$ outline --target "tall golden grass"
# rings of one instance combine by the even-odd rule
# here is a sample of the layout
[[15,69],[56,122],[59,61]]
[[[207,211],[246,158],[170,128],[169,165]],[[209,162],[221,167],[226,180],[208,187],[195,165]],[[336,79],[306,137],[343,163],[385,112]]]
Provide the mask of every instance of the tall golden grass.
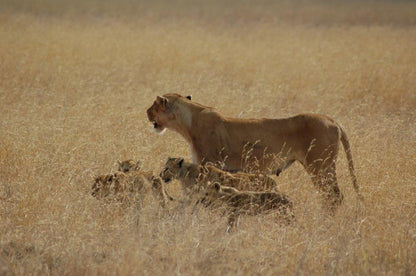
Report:
[[[409,1],[162,1],[69,1],[35,0],[13,1],[1,0],[0,8],[0,274],[267,274],[364,274],[415,275],[416,268],[416,3]],[[294,165],[277,178],[279,189],[288,194],[294,202],[297,222],[289,226],[281,226],[268,216],[244,217],[235,232],[225,233],[226,219],[203,209],[194,215],[189,209],[172,205],[168,213],[162,211],[150,196],[141,210],[100,203],[89,194],[94,175],[115,171],[116,159],[141,159],[146,169],[158,173],[168,156],[190,157],[189,147],[176,133],[168,132],[163,136],[155,135],[144,113],[156,96],[169,92],[192,94],[195,101],[215,107],[228,116],[255,117],[284,117],[303,112],[323,113],[336,119],[346,130],[350,139],[359,182],[365,201],[358,202],[349,177],[345,155],[341,153],[338,162],[339,184],[346,198],[334,217],[327,217],[321,207],[321,201],[308,176],[300,165]],[[169,192],[179,198],[181,193],[178,183],[168,185]]]

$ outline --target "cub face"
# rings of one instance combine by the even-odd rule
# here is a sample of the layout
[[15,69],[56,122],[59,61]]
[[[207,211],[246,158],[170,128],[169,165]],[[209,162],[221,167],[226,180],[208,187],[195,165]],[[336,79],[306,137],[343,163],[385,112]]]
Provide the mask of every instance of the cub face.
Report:
[[122,177],[119,173],[115,173],[113,174],[109,174],[97,176],[95,179],[91,189],[92,191],[92,196],[99,198],[103,198],[109,196],[113,191],[116,187],[120,177]]
[[221,189],[221,185],[217,182],[213,183],[209,182],[207,185],[206,189],[203,192],[202,198],[201,198],[200,202],[206,206],[206,207],[210,205],[220,197]]
[[135,161],[130,159],[123,161],[117,160],[118,167],[118,171],[126,173],[127,172],[135,171],[139,171],[141,168],[141,161]]
[[167,162],[166,162],[164,170],[160,173],[160,176],[163,180],[166,183],[170,182],[172,179],[176,179],[178,177],[179,173],[182,168],[184,160],[183,158],[168,158]]

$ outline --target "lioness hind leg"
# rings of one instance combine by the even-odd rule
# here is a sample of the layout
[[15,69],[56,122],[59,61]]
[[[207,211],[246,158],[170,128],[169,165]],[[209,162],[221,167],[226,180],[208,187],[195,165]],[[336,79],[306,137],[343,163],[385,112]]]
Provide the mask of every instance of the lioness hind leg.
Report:
[[343,202],[343,196],[338,186],[336,174],[336,167],[335,163],[337,159],[339,149],[338,134],[338,129],[334,128],[332,133],[333,138],[326,141],[324,140],[318,141],[310,146],[305,158],[303,164],[310,176],[314,185],[319,191],[323,198],[324,203],[324,207],[330,211],[335,211],[337,207]]
[[317,161],[319,162],[314,162],[313,166],[308,168],[308,173],[310,174],[312,181],[314,185],[319,191],[323,198],[325,207],[330,211],[335,211],[340,204],[341,204],[343,200],[343,196],[340,190],[337,182],[336,171],[336,167],[334,161],[327,165],[323,164],[326,162],[321,162]]

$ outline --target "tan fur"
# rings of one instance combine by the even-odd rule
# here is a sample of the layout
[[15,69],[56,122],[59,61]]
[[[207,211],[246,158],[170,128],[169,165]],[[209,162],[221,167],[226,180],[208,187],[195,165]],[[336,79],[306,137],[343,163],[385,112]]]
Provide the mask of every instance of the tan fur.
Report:
[[156,178],[149,172],[130,171],[126,173],[120,172],[97,176],[92,186],[92,195],[98,199],[104,200],[106,202],[119,202],[124,206],[129,206],[133,203],[137,203],[141,204],[150,187],[151,187],[153,194],[159,201],[161,207],[166,208],[168,200],[173,200],[166,191],[163,183],[160,178]]
[[213,205],[218,207],[218,203],[226,205],[229,216],[228,223],[230,227],[233,227],[237,219],[241,214],[252,215],[276,211],[281,215],[285,222],[289,222],[294,219],[293,210],[293,204],[285,194],[274,192],[264,192],[240,191],[232,187],[228,187],[217,183],[209,183],[203,192],[200,201],[203,204],[208,207]]
[[174,200],[167,192],[164,185],[165,185],[161,178],[160,177],[156,177],[152,179],[152,188],[153,194],[159,201],[159,203],[162,208],[166,208],[167,207],[167,203],[168,201],[172,201]]
[[190,145],[194,163],[201,164],[212,162],[223,161],[226,171],[240,171],[251,167],[254,163],[262,173],[276,173],[277,175],[296,161],[300,162],[310,175],[314,184],[321,192],[329,207],[333,208],[340,204],[343,198],[337,183],[335,164],[341,141],[347,154],[349,168],[355,190],[359,195],[349,143],[344,130],[332,119],[323,115],[303,114],[288,118],[280,119],[243,119],[226,117],[214,109],[191,101],[190,98],[175,94],[167,94],[163,96],[158,96],[151,107],[147,111],[148,120],[152,122],[156,131],[161,132],[167,128],[179,133]]
[[200,186],[206,187],[208,181],[213,182],[218,182],[224,185],[235,187],[239,189],[259,191],[271,190],[276,188],[276,182],[270,177],[260,174],[253,174],[241,172],[233,174],[222,170],[212,165],[206,165],[204,166],[191,163],[186,161],[182,158],[168,158],[164,169],[160,174],[161,177],[166,183],[174,179],[180,180],[185,194],[189,195],[196,191],[198,191]]
[[119,202],[126,206],[130,206],[132,203],[139,202],[143,201],[144,190],[147,181],[149,183],[149,179],[142,174],[138,173],[132,173],[128,174],[121,172],[115,172],[115,173],[97,176],[92,186],[92,195],[97,198],[105,201],[110,202],[114,201]]
[[123,161],[117,160],[118,167],[118,171],[125,172],[135,171],[139,171],[141,168],[141,161],[135,161],[131,159]]

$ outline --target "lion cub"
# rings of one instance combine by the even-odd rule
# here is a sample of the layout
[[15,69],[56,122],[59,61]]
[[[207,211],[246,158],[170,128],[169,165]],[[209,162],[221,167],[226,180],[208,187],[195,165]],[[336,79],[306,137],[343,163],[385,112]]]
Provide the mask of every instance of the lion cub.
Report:
[[154,177],[151,172],[139,172],[141,168],[142,162],[140,161],[135,161],[130,159],[123,161],[117,160],[118,170],[122,172],[127,173],[138,175],[142,174],[152,183],[152,187],[153,195],[158,198],[161,206],[165,208],[168,200],[171,201],[175,200],[167,193],[164,182],[158,177]]
[[118,171],[126,173],[127,172],[136,171],[140,171],[142,163],[140,162],[142,161],[135,161],[131,159],[123,161],[117,160],[118,167]]
[[186,195],[189,195],[195,191],[198,191],[200,187],[206,187],[208,182],[218,182],[224,185],[234,187],[243,190],[247,190],[262,191],[276,189],[276,182],[270,177],[260,174],[253,174],[241,172],[235,173],[230,173],[222,170],[212,165],[204,165],[204,166],[191,163],[186,161],[182,158],[168,158],[164,170],[160,173],[160,177],[167,183],[173,179],[177,179],[182,183],[182,187]]
[[131,160],[127,160],[122,162],[118,161],[119,171],[111,174],[97,176],[92,186],[92,195],[98,199],[102,199],[107,202],[114,201],[120,202],[124,205],[129,206],[131,203],[136,202],[142,203],[145,195],[151,186],[152,193],[159,201],[161,207],[165,208],[168,200],[172,201],[173,199],[166,191],[162,180],[158,177],[154,177],[151,172],[144,172],[140,171],[139,163]]
[[280,217],[284,219],[288,223],[294,219],[293,210],[293,205],[287,196],[281,193],[273,192],[264,192],[240,191],[232,187],[221,185],[217,183],[209,183],[199,199],[198,203],[201,203],[207,207],[210,206],[218,207],[225,204],[227,213],[229,213],[228,222],[228,229],[234,227],[239,216],[243,214],[251,215],[255,215],[268,212],[277,211]]
[[167,192],[164,185],[165,185],[161,178],[159,177],[154,177],[152,180],[152,188],[153,194],[159,201],[159,203],[162,208],[166,208],[167,206],[167,202],[170,201],[174,201],[174,200]]
[[109,174],[101,175],[96,177],[92,186],[92,196],[96,197],[97,199],[101,199],[107,202],[117,201],[127,206],[135,202],[141,202],[143,199],[143,191],[146,183],[150,180],[143,176],[135,175],[131,175],[121,172],[116,172]]

